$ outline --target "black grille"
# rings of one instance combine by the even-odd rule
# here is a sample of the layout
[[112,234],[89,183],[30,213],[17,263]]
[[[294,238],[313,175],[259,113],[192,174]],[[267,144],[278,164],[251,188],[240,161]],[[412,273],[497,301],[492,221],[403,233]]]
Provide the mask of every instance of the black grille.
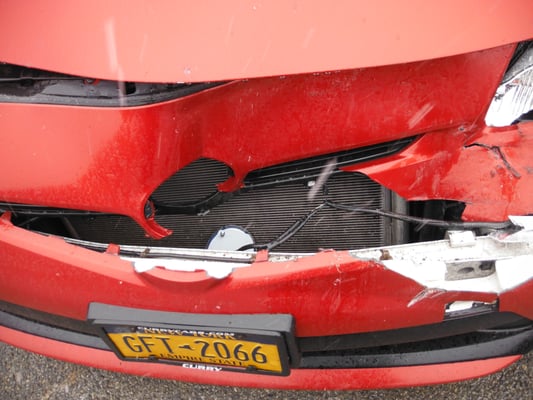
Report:
[[[263,245],[276,240],[292,226],[325,201],[329,201],[360,208],[391,210],[391,204],[398,206],[403,203],[388,190],[361,174],[343,172],[339,168],[396,153],[416,139],[412,137],[361,148],[294,161],[250,172],[246,178],[243,189],[232,194],[218,192],[217,185],[232,176],[232,170],[225,164],[213,159],[199,159],[179,171],[162,184],[151,196],[156,208],[156,220],[165,227],[173,230],[172,236],[159,240],[148,239],[141,229],[130,219],[118,216],[72,217],[71,223],[80,238],[91,241],[133,245],[193,248],[206,248],[209,241],[216,232],[229,225],[242,227],[253,236],[256,245]],[[374,215],[342,211],[329,207],[323,207],[291,238],[275,248],[276,251],[313,252],[322,249],[356,249],[400,243],[404,240],[396,225],[386,218]],[[330,176],[323,182],[322,175],[326,173]]]
[[340,172],[340,168],[384,157],[399,152],[413,142],[417,137],[408,137],[392,141],[373,145],[309,158],[302,159],[282,164],[272,166],[252,171],[248,174],[245,180],[245,187],[250,188],[287,182],[291,182],[310,179],[318,177],[324,169],[324,166],[331,163],[333,167],[331,173],[335,174]]
[[182,169],[160,185],[152,195],[152,199],[158,202],[167,203],[178,203],[183,204],[197,202],[217,192],[217,184],[225,181],[231,174],[230,168],[224,164],[215,160],[203,158],[195,161]]
[[[235,195],[203,215],[162,215],[155,218],[160,224],[175,231],[170,237],[160,240],[146,238],[145,233],[129,218],[116,216],[82,217],[71,218],[72,224],[81,237],[86,240],[124,244],[197,248],[205,248],[210,238],[218,229],[228,225],[239,225],[252,234],[257,244],[267,243],[276,238],[295,222],[327,199],[336,202],[361,207],[387,209],[389,192],[363,175],[352,173],[340,173],[330,177],[312,201],[308,200],[309,187],[307,182],[292,183],[245,191]],[[344,212],[324,207],[299,232],[275,251],[291,251],[312,252],[322,248],[349,249],[378,246],[387,244],[386,222],[382,217]],[[161,201],[187,202],[200,200],[216,189],[216,183],[224,181],[229,171],[225,166],[212,160],[199,160],[179,172],[154,193],[154,199]]]

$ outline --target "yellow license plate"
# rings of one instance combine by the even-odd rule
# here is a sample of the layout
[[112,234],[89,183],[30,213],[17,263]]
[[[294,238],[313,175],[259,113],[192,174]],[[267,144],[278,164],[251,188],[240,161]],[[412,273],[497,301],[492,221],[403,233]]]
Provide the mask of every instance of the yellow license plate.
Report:
[[109,327],[105,330],[107,336],[122,358],[126,360],[175,362],[186,368],[202,369],[209,371],[218,371],[227,370],[285,375],[288,374],[288,369],[282,334],[272,332],[268,335],[238,332],[183,328],[175,329],[152,327],[138,327]]

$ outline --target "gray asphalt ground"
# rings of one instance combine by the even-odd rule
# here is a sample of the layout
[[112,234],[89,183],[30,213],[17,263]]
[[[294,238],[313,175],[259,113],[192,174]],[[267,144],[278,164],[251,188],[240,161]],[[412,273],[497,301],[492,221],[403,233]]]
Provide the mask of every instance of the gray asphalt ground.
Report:
[[0,399],[49,400],[78,399],[82,400],[103,399],[153,400],[164,399],[198,399],[215,400],[219,399],[292,400],[325,399],[345,400],[349,399],[362,400],[432,399],[533,400],[533,352],[518,363],[500,372],[490,376],[465,382],[435,386],[381,391],[331,391],[327,392],[307,391],[288,391],[245,389],[200,385],[138,377],[99,370],[58,361],[23,351],[4,344],[0,344]]

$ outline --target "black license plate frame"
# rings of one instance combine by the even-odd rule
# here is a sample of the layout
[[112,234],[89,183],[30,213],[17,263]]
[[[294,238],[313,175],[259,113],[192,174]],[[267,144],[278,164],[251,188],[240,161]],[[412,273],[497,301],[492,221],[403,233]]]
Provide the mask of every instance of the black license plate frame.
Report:
[[242,314],[222,315],[177,313],[128,308],[97,303],[90,303],[88,320],[99,328],[100,335],[117,357],[128,362],[146,362],[168,364],[214,372],[224,371],[283,376],[288,376],[299,357],[294,336],[294,318],[287,314]]

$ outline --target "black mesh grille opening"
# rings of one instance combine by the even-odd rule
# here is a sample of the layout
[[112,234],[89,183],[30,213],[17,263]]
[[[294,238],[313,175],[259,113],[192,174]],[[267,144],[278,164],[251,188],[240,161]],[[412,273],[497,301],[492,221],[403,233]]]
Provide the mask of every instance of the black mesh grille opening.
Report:
[[[232,177],[232,170],[225,164],[216,160],[204,158],[195,161],[179,171],[157,188],[151,197],[155,205],[157,222],[173,231],[172,235],[161,240],[148,239],[142,229],[129,219],[119,216],[86,216],[74,217],[69,220],[80,238],[91,241],[133,245],[191,248],[206,248],[210,240],[217,231],[228,226],[237,226],[251,234],[256,245],[270,243],[278,238],[290,227],[325,201],[329,201],[355,207],[406,213],[405,202],[363,174],[342,172],[341,167],[393,154],[408,146],[416,138],[412,137],[356,149],[299,160],[250,172],[246,178],[243,189],[231,194],[218,192],[217,185]],[[406,241],[405,229],[387,218],[374,215],[341,211],[330,207],[324,207],[312,217],[298,233],[282,244],[276,247],[276,251],[299,252],[314,252],[321,249],[356,249],[401,243]],[[328,175],[326,182],[322,182],[322,175]]]
[[[390,194],[379,185],[363,175],[352,173],[341,173],[331,177],[312,200],[307,199],[310,189],[306,182],[293,183],[243,192],[234,196],[202,215],[167,215],[155,216],[158,223],[173,230],[173,235],[158,241],[146,237],[144,231],[128,218],[119,216],[72,217],[70,221],[82,239],[93,241],[137,245],[194,248],[206,248],[210,238],[219,229],[228,225],[237,225],[251,233],[257,243],[267,243],[281,235],[292,224],[327,199],[337,202],[365,208],[388,208]],[[354,249],[388,244],[385,218],[373,215],[350,213],[324,207],[296,235],[275,250],[313,252],[323,248]],[[201,160],[180,176],[173,177],[154,193],[154,199],[181,201],[196,201],[211,191],[211,187],[227,176],[227,170],[210,160]],[[207,169],[213,173],[206,174]]]
[[322,173],[325,165],[331,163],[333,167],[332,174],[340,173],[340,168],[384,157],[399,152],[410,144],[415,141],[416,137],[408,137],[392,141],[363,147],[294,161],[282,164],[272,166],[252,171],[248,174],[245,180],[245,187],[251,188],[256,187],[316,178]]
[[152,195],[152,199],[158,202],[169,203],[187,203],[198,202],[216,192],[217,192],[217,184],[221,183],[230,177],[232,173],[230,168],[226,165],[216,160],[206,158],[202,158],[193,162],[182,169],[168,179],[156,189]]

